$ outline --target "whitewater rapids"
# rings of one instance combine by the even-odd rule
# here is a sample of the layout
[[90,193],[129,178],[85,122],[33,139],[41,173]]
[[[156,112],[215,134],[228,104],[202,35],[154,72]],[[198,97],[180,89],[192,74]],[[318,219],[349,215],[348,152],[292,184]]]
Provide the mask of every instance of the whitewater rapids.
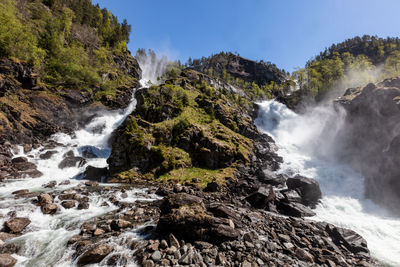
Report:
[[[364,197],[364,180],[363,176],[355,172],[348,166],[336,162],[327,156],[334,145],[331,141],[337,130],[341,127],[345,114],[338,111],[333,111],[332,107],[318,107],[303,115],[298,115],[282,104],[274,100],[270,100],[259,103],[260,108],[256,124],[260,130],[272,136],[278,145],[278,154],[283,157],[284,162],[278,172],[290,175],[299,174],[314,178],[319,182],[323,196],[315,211],[317,215],[311,219],[328,222],[338,226],[354,230],[366,239],[372,256],[381,263],[388,266],[400,266],[400,218],[391,217],[385,210]],[[326,131],[328,125],[330,130]]]
[[[61,133],[53,135],[50,139],[61,144],[53,149],[42,146],[27,153],[20,146],[14,153],[14,157],[25,157],[31,162],[37,165],[37,169],[44,174],[38,178],[27,177],[23,179],[10,180],[0,185],[0,225],[11,218],[15,212],[17,217],[27,217],[32,221],[22,235],[5,242],[14,243],[19,247],[19,253],[11,255],[18,261],[15,266],[36,266],[40,267],[55,266],[76,266],[77,259],[72,259],[74,250],[67,246],[68,240],[73,236],[79,234],[82,223],[120,208],[108,201],[112,193],[120,201],[131,203],[133,207],[136,201],[152,201],[160,198],[154,194],[150,194],[144,189],[132,189],[126,191],[127,196],[122,197],[121,192],[102,194],[97,193],[89,194],[89,209],[79,211],[77,208],[65,209],[60,205],[60,211],[53,215],[46,215],[41,212],[40,208],[32,203],[32,198],[15,198],[12,192],[23,189],[29,189],[29,192],[48,192],[61,191],[74,188],[82,184],[81,175],[88,165],[96,167],[107,167],[107,159],[112,151],[108,142],[113,132],[136,107],[136,101],[133,96],[131,102],[125,110],[103,111],[95,116],[84,128],[76,130],[72,135]],[[132,258],[132,251],[126,244],[141,237],[137,234],[139,229],[133,229],[123,233],[117,237],[112,237],[105,241],[113,245],[114,249],[99,265],[104,265],[107,260],[114,255],[124,256],[129,262],[124,266],[136,266]],[[158,78],[166,69],[167,60],[143,56],[137,59],[142,71],[141,87],[145,87],[158,82]],[[96,154],[97,158],[86,159],[87,163],[83,166],[60,169],[56,166],[63,160],[66,153],[71,151],[80,156],[85,149],[89,149],[92,153]],[[56,151],[49,159],[41,159],[40,155],[47,151]],[[51,181],[56,181],[58,185],[52,189],[44,188],[43,185]],[[66,185],[59,184],[67,180],[71,183]],[[119,185],[105,184],[110,187]],[[106,201],[107,206],[103,205]]]

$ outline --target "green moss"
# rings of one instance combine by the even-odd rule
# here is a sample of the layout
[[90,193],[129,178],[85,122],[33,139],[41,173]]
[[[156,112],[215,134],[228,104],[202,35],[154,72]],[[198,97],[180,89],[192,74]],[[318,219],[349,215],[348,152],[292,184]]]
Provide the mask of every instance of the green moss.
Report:
[[215,178],[220,184],[224,185],[226,181],[225,180],[226,177],[234,177],[234,168],[228,168],[212,170],[201,168],[193,167],[191,168],[181,168],[172,170],[165,174],[158,177],[157,181],[164,182],[171,182],[184,184],[185,183],[190,183],[194,184],[201,188],[207,187],[205,186]]

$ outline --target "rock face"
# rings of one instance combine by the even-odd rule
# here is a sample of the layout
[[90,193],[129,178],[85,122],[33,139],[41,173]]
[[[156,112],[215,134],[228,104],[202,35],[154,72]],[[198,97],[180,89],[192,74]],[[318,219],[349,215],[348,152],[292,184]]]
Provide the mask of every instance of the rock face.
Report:
[[[41,77],[33,68],[30,64],[23,62],[18,62],[8,59],[0,59],[0,122],[1,126],[0,133],[0,145],[7,141],[12,143],[25,144],[31,144],[40,143],[56,132],[69,132],[76,127],[77,122],[79,123],[81,119],[83,111],[88,111],[89,105],[99,101],[95,94],[100,88],[94,88],[93,91],[59,88],[57,92],[46,87],[42,82],[38,82]],[[128,52],[124,55],[115,56],[116,69],[120,70],[124,73],[133,77],[132,81],[125,85],[115,90],[115,95],[111,96],[105,96],[100,99],[102,105],[113,108],[125,108],[131,100],[132,88],[138,88],[141,71],[135,59]],[[51,156],[49,152],[41,157],[47,157]]]
[[381,204],[383,204],[400,215],[400,170],[398,167],[400,163],[400,136],[399,132],[400,118],[400,78],[392,78],[376,84],[369,84],[363,88],[358,88],[348,89],[343,97],[339,98],[336,103],[347,110],[347,115],[345,123],[337,138],[337,151],[338,157],[351,164],[355,169],[360,171],[365,176],[366,196]]
[[260,85],[262,85],[272,81],[279,83],[283,82],[285,80],[284,75],[275,65],[259,62],[253,61],[231,53],[220,53],[209,58],[205,58],[200,64],[193,64],[193,68],[201,72],[206,73],[208,69],[212,69],[214,73],[222,74],[224,71],[230,74],[234,79],[239,78],[245,81],[250,82],[255,82]]

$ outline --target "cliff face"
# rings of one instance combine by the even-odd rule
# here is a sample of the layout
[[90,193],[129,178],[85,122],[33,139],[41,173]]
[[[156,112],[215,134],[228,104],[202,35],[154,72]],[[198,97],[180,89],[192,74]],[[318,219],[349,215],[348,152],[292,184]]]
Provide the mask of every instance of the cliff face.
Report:
[[216,55],[206,58],[197,59],[192,62],[189,62],[191,68],[204,73],[212,74],[215,76],[225,79],[228,74],[234,80],[237,78],[249,83],[255,82],[260,86],[272,82],[272,81],[279,84],[285,81],[285,73],[277,68],[274,64],[262,62],[258,62],[230,53],[225,53],[223,52]]
[[4,59],[0,60],[0,143],[8,142],[12,143],[25,144],[38,143],[44,140],[56,132],[66,132],[76,128],[79,122],[85,119],[82,113],[95,109],[118,108],[125,108],[130,102],[133,88],[137,88],[139,85],[138,81],[141,74],[140,69],[135,59],[128,53],[123,56],[119,56],[115,58],[118,70],[127,75],[131,75],[134,79],[123,86],[116,88],[113,95],[104,95],[100,96],[97,93],[101,88],[93,88],[89,90],[74,89],[61,87],[56,89],[47,87],[41,80],[40,76],[30,64],[8,59]]
[[400,200],[400,169],[398,168],[400,161],[400,78],[392,78],[376,84],[369,84],[363,88],[358,88],[348,89],[344,96],[338,99],[336,103],[344,107],[348,113],[345,124],[338,137],[338,154],[346,161],[350,162],[352,166],[361,171],[366,178],[366,193],[368,197],[384,205],[398,213]]

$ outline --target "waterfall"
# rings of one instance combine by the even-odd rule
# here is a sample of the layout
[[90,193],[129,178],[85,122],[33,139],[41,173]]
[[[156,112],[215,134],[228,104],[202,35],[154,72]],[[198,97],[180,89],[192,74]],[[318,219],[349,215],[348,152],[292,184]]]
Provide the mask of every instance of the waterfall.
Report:
[[334,150],[334,136],[336,132],[342,125],[344,114],[339,110],[334,110],[331,106],[317,107],[302,115],[298,115],[279,102],[272,100],[260,103],[260,108],[256,124],[260,130],[269,134],[274,138],[279,149],[278,154],[283,157],[284,161],[279,172],[290,175],[299,174],[314,178],[320,183],[323,197],[315,211],[317,215],[311,219],[328,222],[338,226],[351,229],[357,232],[367,240],[372,256],[384,264],[392,266],[400,266],[400,218],[393,218],[385,210],[364,197],[364,177],[344,164],[335,162],[329,152]]
[[[15,152],[14,157],[25,157],[31,162],[37,165],[37,169],[44,174],[38,178],[27,177],[23,179],[11,180],[0,185],[0,225],[10,219],[15,211],[17,217],[28,217],[31,221],[23,235],[8,241],[17,245],[20,249],[18,253],[11,255],[18,260],[16,266],[76,266],[76,260],[70,258],[75,251],[67,246],[68,240],[73,236],[79,234],[82,223],[91,219],[118,209],[109,199],[111,195],[120,201],[134,204],[137,200],[146,201],[152,201],[158,197],[152,194],[148,194],[145,189],[135,189],[127,190],[123,198],[120,191],[101,194],[94,192],[89,195],[89,209],[80,210],[76,208],[66,209],[57,203],[60,209],[55,215],[44,215],[38,206],[31,202],[37,197],[27,198],[17,198],[11,192],[27,188],[30,192],[58,192],[79,187],[83,180],[78,179],[88,165],[96,167],[107,167],[107,160],[111,151],[108,141],[112,133],[136,107],[136,100],[132,96],[132,101],[125,110],[107,111],[98,114],[83,128],[76,131],[72,134],[58,133],[49,138],[60,145],[49,149],[44,145],[24,154],[22,146]],[[166,68],[166,59],[140,57],[139,64],[143,71],[141,85],[145,86],[151,83],[157,83],[157,77],[163,74]],[[103,262],[114,255],[123,255],[130,260],[133,251],[125,245],[127,239],[138,239],[136,229],[122,233],[119,237],[111,237],[107,242],[113,244],[114,250]],[[81,156],[84,151],[89,149],[97,157],[85,159],[87,163],[80,167],[76,166],[62,169],[57,166],[64,158],[66,153],[72,153],[76,156]],[[43,159],[39,156],[47,151],[54,151],[50,159]],[[54,189],[42,187],[51,181],[55,181],[57,185]],[[62,183],[69,180],[69,184]]]

